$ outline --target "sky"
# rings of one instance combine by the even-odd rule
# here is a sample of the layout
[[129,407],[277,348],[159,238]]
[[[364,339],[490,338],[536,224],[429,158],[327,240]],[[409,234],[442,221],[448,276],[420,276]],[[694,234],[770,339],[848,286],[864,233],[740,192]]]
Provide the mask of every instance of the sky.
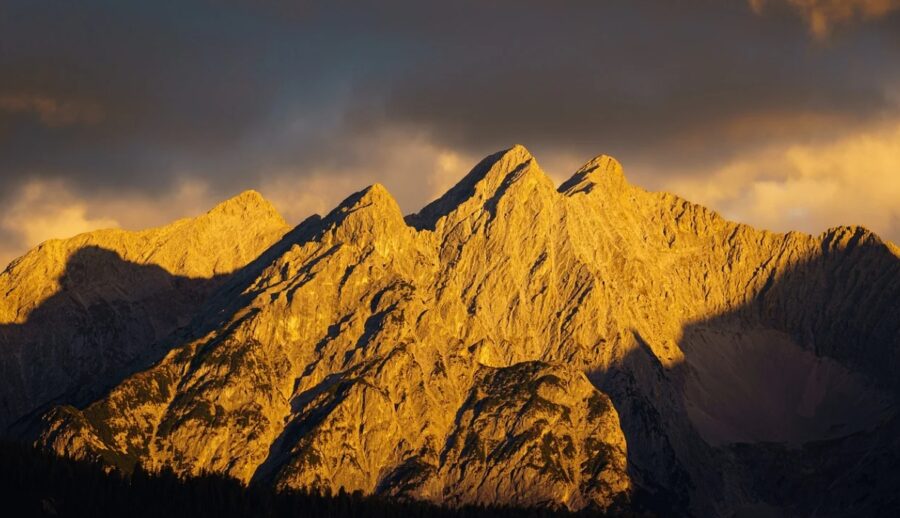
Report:
[[413,212],[454,184],[482,157],[517,143],[525,145],[559,183],[592,157],[604,153],[620,159],[630,182],[651,190],[666,190],[715,209],[727,217],[771,230],[819,232],[841,224],[860,224],[897,243],[900,235],[900,0],[796,0],[416,1],[158,0],[153,2],[0,0],[0,263],[4,264],[42,241],[103,227],[139,229],[198,214],[245,189],[256,189],[273,202],[290,223],[330,209],[352,192],[377,181],[387,186],[406,212]]

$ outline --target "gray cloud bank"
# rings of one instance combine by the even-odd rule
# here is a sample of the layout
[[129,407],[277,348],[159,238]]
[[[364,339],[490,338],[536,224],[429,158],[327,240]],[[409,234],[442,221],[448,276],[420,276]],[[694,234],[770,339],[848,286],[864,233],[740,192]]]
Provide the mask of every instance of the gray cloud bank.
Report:
[[[291,216],[309,210],[291,203],[322,207],[346,192],[330,193],[329,182],[340,188],[383,180],[409,211],[433,197],[451,163],[463,174],[468,161],[519,141],[556,168],[571,169],[598,152],[615,154],[646,186],[693,185],[724,167],[781,145],[825,146],[900,120],[900,17],[891,9],[861,7],[850,15],[799,1],[617,0],[606,2],[262,2],[166,1],[147,3],[13,0],[0,6],[0,192],[9,206],[30,185],[63,190],[84,203],[85,226],[124,217],[103,212],[118,206],[109,200],[179,198],[178,212],[250,187],[275,186]],[[814,13],[827,12],[827,33],[809,34]],[[5,239],[24,247],[24,238],[10,222]],[[780,172],[761,169],[753,178],[777,178]],[[125,215],[137,225],[160,218]]]

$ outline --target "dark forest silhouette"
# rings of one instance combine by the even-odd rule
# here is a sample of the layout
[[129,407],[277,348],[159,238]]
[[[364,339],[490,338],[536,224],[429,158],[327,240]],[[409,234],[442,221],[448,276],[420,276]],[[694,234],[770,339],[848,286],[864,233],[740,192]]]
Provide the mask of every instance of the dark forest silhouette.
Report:
[[[296,490],[277,492],[268,487],[256,485],[244,486],[239,481],[220,475],[181,478],[169,471],[150,473],[138,467],[128,475],[96,464],[59,457],[21,444],[0,442],[0,491],[4,516],[21,517],[132,517],[203,518],[256,517],[265,518],[288,517],[362,517],[395,518],[400,517],[457,518],[521,517],[526,518],[557,517],[597,517],[605,515],[589,510],[574,513],[563,510],[485,506],[443,507],[419,501],[399,500],[339,491],[335,494],[318,494]],[[616,516],[646,516],[631,510],[618,510],[611,513]]]

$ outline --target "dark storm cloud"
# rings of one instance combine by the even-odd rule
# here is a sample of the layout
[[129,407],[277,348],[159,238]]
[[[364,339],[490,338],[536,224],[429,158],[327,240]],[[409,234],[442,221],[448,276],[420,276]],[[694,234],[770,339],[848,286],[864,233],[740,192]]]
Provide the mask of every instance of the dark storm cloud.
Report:
[[261,100],[271,95],[271,84],[256,72],[266,44],[265,32],[243,21],[237,23],[227,15],[205,17],[213,13],[161,5],[149,9],[118,3],[28,2],[3,7],[0,31],[3,52],[0,58],[0,93],[10,98],[34,96],[76,105],[83,102],[98,107],[104,117],[95,124],[48,125],[26,113],[0,112],[5,129],[0,145],[0,164],[5,174],[66,174],[80,185],[136,186],[144,189],[165,185],[175,163],[213,156],[234,143],[264,115],[265,105]]
[[746,1],[635,0],[598,2],[391,2],[382,4],[286,2],[53,2],[28,0],[1,4],[0,13],[0,187],[5,194],[28,178],[65,178],[74,188],[162,192],[186,177],[198,177],[224,192],[257,185],[263,172],[289,166],[299,174],[325,164],[352,165],[367,160],[354,150],[354,142],[390,127],[428,133],[433,140],[477,156],[519,141],[536,149],[590,155],[603,150],[639,164],[706,163],[760,145],[780,132],[809,140],[895,114],[883,88],[900,61],[896,16],[835,32],[828,41],[815,41],[795,12],[774,7],[758,17]]
[[631,0],[626,2],[578,3],[561,10],[558,3],[528,3],[524,9],[495,3],[472,18],[455,9],[413,17],[398,25],[427,49],[404,76],[387,79],[385,100],[373,123],[404,121],[432,128],[438,138],[485,151],[514,139],[552,150],[569,150],[587,156],[602,150],[635,161],[657,163],[668,160],[702,165],[769,142],[776,136],[806,139],[827,137],[896,113],[897,107],[885,96],[884,83],[895,80],[900,53],[896,40],[897,20],[863,29],[849,30],[826,42],[812,41],[801,23],[787,11],[773,11],[770,17],[754,17],[748,4],[741,2],[671,2]]
[[[140,189],[165,189],[185,174],[201,175],[217,183],[254,182],[253,165],[273,151],[259,141],[262,135],[276,133],[285,113],[301,117],[312,112],[328,117],[327,103],[334,102],[333,91],[344,81],[342,63],[334,63],[327,50],[342,47],[300,16],[282,18],[283,9],[271,12],[236,4],[184,2],[125,3],[121,2],[50,2],[30,1],[6,3],[0,9],[0,166],[6,186],[28,177],[62,176],[79,188]],[[47,108],[42,111],[40,102],[53,103],[77,114],[63,124],[48,124]],[[79,106],[90,106],[96,115],[89,121],[77,116]]]

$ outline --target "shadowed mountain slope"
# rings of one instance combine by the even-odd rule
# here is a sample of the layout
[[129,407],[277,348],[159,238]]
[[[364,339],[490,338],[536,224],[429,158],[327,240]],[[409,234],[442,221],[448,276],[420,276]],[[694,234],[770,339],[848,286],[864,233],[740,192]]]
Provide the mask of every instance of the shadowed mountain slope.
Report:
[[5,381],[0,387],[0,431],[13,435],[28,434],[36,417],[49,405],[65,403],[83,405],[99,397],[104,389],[121,381],[128,374],[155,361],[166,351],[156,342],[189,322],[207,295],[232,273],[252,261],[290,229],[272,206],[257,193],[248,191],[195,218],[181,220],[164,227],[139,232],[104,230],[83,234],[69,239],[48,241],[11,263],[0,276],[0,360],[0,375]]

